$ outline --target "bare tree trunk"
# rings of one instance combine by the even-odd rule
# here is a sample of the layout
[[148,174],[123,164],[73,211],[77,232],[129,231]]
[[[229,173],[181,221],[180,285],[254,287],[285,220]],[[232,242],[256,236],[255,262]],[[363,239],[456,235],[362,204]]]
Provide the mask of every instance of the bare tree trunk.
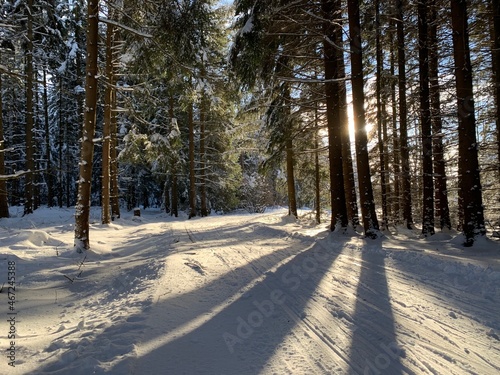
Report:
[[171,202],[172,200],[172,206],[171,215],[175,217],[178,217],[178,199],[177,178],[177,174],[175,162],[173,162],[172,165],[172,197]]
[[[345,81],[340,81],[339,86],[340,123],[342,130],[342,158],[344,182],[344,186],[347,214],[349,220],[354,229],[360,224],[359,219],[355,179],[351,149],[351,142],[349,128],[346,83]],[[346,79],[345,70],[344,52],[338,50],[338,60],[339,74],[338,78],[342,79]],[[340,27],[336,29],[338,45],[343,45],[343,31]]]
[[402,190],[403,218],[408,229],[413,229],[411,187],[408,141],[407,116],[406,83],[406,67],[405,44],[403,12],[403,4],[402,0],[396,0],[396,7],[397,13],[396,18],[398,53],[399,106],[400,134],[400,151],[402,175]]
[[167,213],[167,214],[171,212],[171,208],[170,191],[170,179],[167,175],[166,177],[163,190],[164,204],[165,213]]
[[[5,170],[4,143],[3,118],[3,111],[2,88],[2,76],[0,72],[0,176],[5,175]],[[0,179],[0,218],[6,218],[10,217],[8,205],[8,200],[7,185],[5,180]]]
[[366,237],[377,238],[376,232],[379,228],[378,220],[376,215],[368,153],[367,136],[365,128],[364,87],[362,51],[359,4],[358,0],[348,0],[349,33],[350,37],[352,85],[353,105],[354,122],[356,139],[355,141],[356,149],[356,155],[358,174],[358,181],[363,224]]
[[493,12],[493,24],[492,37],[493,41],[492,46],[492,63],[494,84],[495,90],[496,116],[497,145],[497,161],[498,165],[497,168],[500,179],[500,1],[496,0],[491,0],[491,5]]
[[34,111],[33,100],[33,15],[33,0],[28,0],[27,19],[27,34],[26,57],[26,73],[27,77],[26,86],[26,122],[25,131],[26,153],[26,168],[27,172],[25,176],[25,194],[24,215],[33,213],[33,175],[35,168],[33,143]]
[[377,112],[377,124],[378,144],[380,168],[381,188],[382,222],[382,229],[387,229],[388,223],[388,211],[387,192],[385,152],[383,133],[383,127],[382,122],[386,122],[383,117],[382,90],[382,76],[383,56],[381,42],[380,5],[380,0],[375,0],[375,22],[376,44],[376,90]]
[[457,97],[458,115],[459,161],[459,185],[463,215],[463,231],[465,238],[465,246],[472,246],[477,236],[486,234],[482,201],[482,191],[478,158],[478,146],[476,138],[476,127],[474,109],[472,73],[469,44],[467,6],[466,0],[451,0],[451,8],[454,52]]
[[430,107],[429,74],[428,30],[427,15],[428,4],[426,0],[420,0],[418,4],[419,57],[420,100],[420,117],[422,133],[422,156],[423,178],[423,193],[422,234],[429,237],[435,233],[434,224],[434,188],[433,184],[432,131],[432,127]]
[[[171,160],[172,191],[171,200],[171,215],[177,217],[178,217],[178,198],[177,175],[177,155],[174,153]],[[174,122],[177,127],[175,116],[174,118],[174,99],[172,95],[170,95],[169,100],[169,115],[171,122],[173,128]]]
[[[112,107],[114,78],[113,59],[114,31],[114,26],[108,22],[106,33],[106,75],[107,83],[105,93],[103,135],[102,158],[102,209],[101,214],[102,224],[109,224],[111,221],[110,193],[111,187],[111,170],[110,166],[111,162],[110,158],[111,130]],[[111,10],[107,17],[112,18],[112,12]]]
[[[398,224],[400,224],[401,215],[400,194],[400,175],[401,171],[400,158],[400,147],[398,130],[397,126],[398,120],[396,94],[396,84],[394,80],[391,83],[391,94],[392,116],[392,138],[393,142],[392,165],[394,176],[394,194],[392,200],[393,220]],[[394,47],[392,44],[391,49],[391,62],[390,73],[393,78],[395,75],[395,64]]]
[[46,74],[46,70],[44,68],[43,75],[43,91],[44,113],[44,121],[45,143],[45,153],[46,165],[45,172],[47,187],[47,203],[48,207],[53,207],[54,192],[53,175],[53,169],[51,159],[51,150],[50,137],[49,120],[48,99],[48,95]]
[[323,24],[323,30],[325,37],[323,44],[324,52],[325,80],[326,107],[327,127],[328,125],[330,183],[331,203],[331,207],[332,211],[330,229],[332,231],[339,225],[343,228],[348,227],[348,218],[345,198],[344,175],[342,157],[342,133],[347,126],[347,123],[342,123],[340,114],[341,98],[341,85],[337,82],[328,82],[328,80],[340,78],[341,74],[339,67],[339,52],[336,46],[340,44],[338,38],[339,34],[338,30],[341,26],[333,22],[337,15],[340,15],[341,7],[341,2],[337,0],[322,0],[322,7],[323,15],[326,21]]
[[[63,106],[62,94],[63,90],[63,79],[62,75],[59,79],[59,112],[58,121],[59,125],[58,140],[58,189],[57,199],[58,205],[61,209],[63,206],[64,191],[63,184],[64,180],[63,157],[64,135],[63,116],[62,112]],[[66,177],[67,179],[67,172]]]
[[[120,218],[120,194],[118,180],[118,171],[117,148],[117,130],[116,103],[116,90],[112,90],[111,103],[111,111],[110,134],[110,189],[111,211],[112,221],[116,218]],[[115,73],[112,74],[115,76]]]
[[80,171],[80,177],[78,183],[78,193],[75,218],[75,247],[77,252],[82,252],[90,248],[89,235],[89,226],[91,186],[94,144],[93,142],[96,122],[97,90],[97,76],[98,68],[97,64],[98,56],[98,22],[99,0],[90,0],[87,8],[88,20],[87,45],[86,82],[85,90],[86,96],[86,106],[84,120],[81,148]]
[[288,133],[286,141],[286,162],[287,184],[288,193],[289,209],[289,215],[292,215],[297,218],[298,216],[296,197],[295,185],[294,168],[294,161],[293,142],[290,134]]
[[319,143],[318,110],[316,103],[315,112],[315,133],[314,137],[315,149],[314,157],[315,163],[315,215],[316,223],[319,224],[321,223],[321,202],[320,175],[319,152],[318,147],[319,149]]
[[205,130],[206,122],[208,117],[207,110],[207,105],[206,100],[203,93],[201,105],[200,122],[200,147],[199,151],[200,161],[200,205],[200,215],[203,217],[208,216],[207,200],[206,191],[206,165],[205,161],[206,157],[205,152],[205,136],[206,138]]
[[193,108],[191,103],[188,108],[188,115],[189,137],[189,179],[190,183],[189,188],[189,205],[190,207],[189,218],[196,217],[196,200],[195,167],[195,148],[194,131]]
[[451,223],[447,192],[446,172],[445,168],[443,140],[439,81],[438,76],[438,51],[437,30],[438,24],[435,5],[431,5],[429,9],[429,73],[430,93],[433,142],[434,174],[436,215],[439,221],[439,227],[441,230],[445,228],[451,229]]

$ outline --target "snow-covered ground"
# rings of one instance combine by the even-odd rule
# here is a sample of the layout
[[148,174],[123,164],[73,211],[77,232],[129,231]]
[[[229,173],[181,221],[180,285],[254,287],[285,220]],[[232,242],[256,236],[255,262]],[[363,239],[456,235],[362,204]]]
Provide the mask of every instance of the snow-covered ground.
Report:
[[[463,249],[456,234],[438,234],[431,239],[423,239],[413,232],[401,231],[378,240],[366,240],[355,234],[329,234],[324,227],[289,220],[284,209],[256,215],[240,214],[190,219],[174,219],[158,212],[146,212],[138,219],[128,215],[110,225],[99,225],[99,210],[93,211],[91,237],[93,250],[81,256],[73,252],[73,210],[43,208],[26,218],[0,219],[0,339],[0,374],[208,374],[212,375],[271,374],[500,374],[500,241],[483,239],[472,249]],[[15,276],[15,295],[9,292],[8,276]]]

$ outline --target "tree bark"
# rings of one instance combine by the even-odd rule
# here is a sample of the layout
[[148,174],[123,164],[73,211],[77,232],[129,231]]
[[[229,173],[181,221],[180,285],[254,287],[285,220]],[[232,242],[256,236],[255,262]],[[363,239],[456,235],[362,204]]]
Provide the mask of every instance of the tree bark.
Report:
[[206,122],[208,117],[207,110],[207,105],[205,97],[203,93],[201,105],[200,120],[200,146],[199,150],[200,164],[200,215],[204,217],[208,216],[207,200],[206,191],[206,166],[205,159],[206,161],[205,140],[206,135],[205,132]]
[[43,91],[44,113],[44,121],[45,143],[45,153],[46,165],[45,172],[47,187],[47,203],[48,207],[53,207],[54,203],[53,201],[54,197],[53,169],[51,159],[51,148],[50,139],[49,118],[48,99],[47,80],[46,78],[47,74],[44,68],[43,75]]
[[428,4],[426,0],[420,0],[418,4],[418,23],[419,45],[419,70],[420,92],[420,114],[422,141],[423,195],[422,232],[423,236],[430,236],[435,233],[434,224],[434,188],[433,183],[432,134],[432,127],[430,107],[429,74],[428,28],[427,15]]
[[408,229],[413,229],[411,189],[410,168],[408,142],[407,113],[406,86],[406,65],[405,42],[403,16],[403,5],[402,0],[396,0],[396,8],[397,12],[396,19],[397,34],[398,54],[399,107],[400,133],[400,143],[399,141],[402,173],[402,193],[403,219]]
[[191,103],[188,108],[188,115],[189,137],[189,183],[189,208],[190,206],[189,218],[196,217],[196,203],[195,164],[195,148],[194,131],[193,108]]
[[26,57],[26,74],[27,78],[26,83],[26,120],[25,124],[26,160],[26,168],[27,172],[25,176],[25,192],[24,215],[33,213],[33,175],[35,168],[33,142],[34,112],[33,99],[33,15],[33,0],[28,0],[27,19],[27,34]]
[[[171,190],[172,188],[171,199],[171,215],[178,218],[178,198],[177,175],[177,156],[175,150],[171,159],[171,169],[172,183]],[[174,123],[176,127],[176,120],[174,116],[174,99],[172,95],[170,95],[169,100],[169,115],[172,127],[173,129]]]
[[380,168],[381,190],[382,220],[382,229],[387,229],[388,221],[387,183],[386,178],[387,173],[386,166],[385,140],[383,136],[383,122],[385,122],[382,100],[382,77],[383,55],[381,40],[380,8],[380,0],[375,0],[375,22],[376,44],[376,90],[377,112],[377,126],[378,144]]
[[462,230],[465,237],[465,246],[472,246],[477,236],[486,234],[482,201],[482,191],[478,158],[478,146],[476,138],[476,129],[473,94],[472,68],[470,58],[467,6],[466,0],[451,0],[451,9],[456,82],[458,117],[459,161],[459,186],[463,216]]
[[[2,76],[0,72],[0,176],[5,174],[5,167],[4,144],[3,117],[3,102],[1,92],[2,94]],[[10,217],[8,203],[8,198],[7,185],[5,180],[0,180],[0,218],[6,218]]]
[[[63,166],[63,149],[65,137],[64,138],[65,133],[63,123],[63,102],[62,98],[63,86],[63,78],[62,75],[59,79],[59,99],[58,104],[59,108],[58,125],[59,123],[58,136],[58,179],[57,188],[58,192],[57,196],[57,200],[59,208],[63,208],[64,188],[64,184],[63,186],[65,176]],[[67,172],[66,175],[67,178]]]
[[[398,224],[400,224],[401,217],[400,192],[400,175],[401,171],[400,158],[400,143],[397,124],[398,115],[397,111],[396,90],[396,84],[395,80],[391,80],[391,95],[392,117],[392,137],[393,143],[392,162],[392,166],[394,177],[393,189],[394,193],[392,200],[391,198],[393,219]],[[391,64],[390,71],[391,77],[395,77],[395,66],[396,60],[394,52],[394,43],[391,43]]]
[[364,90],[363,66],[360,21],[360,13],[358,0],[348,0],[349,33],[350,37],[351,63],[353,106],[355,133],[356,156],[358,173],[358,182],[360,193],[360,199],[363,224],[366,237],[376,238],[379,227],[375,209],[369,162],[367,138],[365,127]]
[[335,230],[337,226],[344,228],[348,226],[348,219],[345,196],[344,177],[342,151],[342,137],[343,127],[347,127],[347,123],[342,123],[340,114],[341,100],[341,85],[337,82],[328,82],[328,80],[336,79],[341,77],[341,73],[339,67],[339,51],[336,46],[340,44],[338,38],[340,25],[334,23],[334,18],[341,12],[341,3],[337,0],[322,0],[322,6],[323,16],[325,19],[323,26],[323,30],[325,37],[323,42],[325,75],[326,112],[328,132],[328,140],[330,179],[331,207],[332,211],[330,229],[331,231]]
[[492,60],[493,76],[495,91],[496,114],[495,118],[496,120],[497,142],[497,170],[500,179],[500,1],[496,0],[491,0],[491,5],[493,12],[493,27],[492,34],[493,38],[492,49]]
[[319,224],[321,223],[321,199],[320,178],[320,174],[319,151],[319,129],[318,125],[319,121],[318,120],[318,109],[316,103],[315,110],[315,133],[314,138],[315,150],[314,154],[315,166],[315,215],[316,223]]
[[288,195],[289,209],[289,215],[293,215],[294,217],[298,218],[298,214],[297,207],[295,186],[294,167],[294,161],[293,142],[290,134],[288,134],[286,141],[286,162],[287,184]]
[[436,216],[439,221],[439,227],[441,230],[446,228],[451,230],[451,223],[447,192],[446,172],[445,168],[444,155],[442,121],[441,112],[440,91],[438,75],[438,48],[437,31],[438,23],[436,14],[437,10],[435,5],[429,6],[429,77],[432,127],[433,139],[434,176],[435,192],[435,200]]
[[[345,196],[347,213],[348,219],[354,229],[360,224],[359,219],[355,179],[351,149],[351,141],[350,136],[348,114],[346,81],[339,81],[339,88],[340,121],[342,133],[341,132],[342,142],[342,158]],[[343,51],[338,51],[338,57],[339,79],[346,79],[344,55]],[[336,29],[338,45],[344,46],[343,31],[340,27]]]
[[[110,205],[111,201],[110,197],[111,193],[111,170],[110,166],[111,162],[110,158],[111,150],[111,127],[112,109],[114,77],[113,60],[114,30],[114,26],[108,23],[106,33],[106,71],[105,71],[107,83],[105,91],[104,100],[105,100],[104,107],[103,139],[102,154],[102,210],[101,214],[102,224],[109,224],[111,221],[111,209]],[[109,16],[109,18],[112,18],[111,10]]]
[[[118,180],[118,171],[117,148],[117,128],[116,105],[117,98],[116,97],[116,90],[112,90],[111,97],[111,110],[110,133],[110,189],[111,211],[112,220],[120,218],[120,194]],[[116,76],[114,72],[112,76]]]
[[87,43],[86,82],[85,90],[86,100],[82,139],[81,141],[80,176],[78,183],[78,195],[75,218],[75,247],[77,252],[82,252],[90,248],[89,233],[89,223],[92,173],[94,142],[93,142],[95,130],[96,118],[97,95],[98,51],[98,22],[99,0],[89,0],[87,8],[88,20]]

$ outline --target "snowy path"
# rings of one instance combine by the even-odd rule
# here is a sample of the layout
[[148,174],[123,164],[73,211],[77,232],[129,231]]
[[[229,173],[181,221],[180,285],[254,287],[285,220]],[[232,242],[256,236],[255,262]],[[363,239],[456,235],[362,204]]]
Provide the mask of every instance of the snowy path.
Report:
[[[16,367],[7,367],[7,360],[0,360],[0,374],[208,374],[212,375],[269,374],[500,374],[500,246],[498,242],[486,242],[473,254],[466,254],[444,235],[437,235],[433,241],[419,239],[409,232],[372,242],[356,236],[329,235],[320,229],[291,222],[280,211],[259,215],[231,215],[179,221],[153,214],[139,220],[123,219],[109,226],[93,225],[95,247],[81,268],[70,248],[72,232],[66,218],[37,219],[27,228],[13,221],[6,226],[0,222],[0,268],[6,270],[7,261],[16,260],[19,279],[19,314]],[[0,314],[6,317],[6,293],[0,293]],[[4,335],[0,335],[0,346],[8,348]]]
[[[458,276],[452,275],[449,285],[443,284],[441,271],[430,262],[427,270],[388,258],[378,242],[371,249],[361,240],[335,238],[328,242],[301,235],[294,235],[294,225],[272,225],[273,216],[251,221],[197,230],[199,224],[195,221],[185,224],[186,234],[175,246],[176,256],[167,258],[166,268],[149,322],[153,329],[147,332],[137,349],[139,360],[133,367],[136,374],[157,373],[160,369],[169,374],[351,374],[380,373],[386,374],[463,373],[495,374],[500,371],[500,348],[498,339],[487,335],[489,325],[498,328],[500,305],[466,290],[458,284]],[[194,264],[199,265],[191,271],[185,266]]]

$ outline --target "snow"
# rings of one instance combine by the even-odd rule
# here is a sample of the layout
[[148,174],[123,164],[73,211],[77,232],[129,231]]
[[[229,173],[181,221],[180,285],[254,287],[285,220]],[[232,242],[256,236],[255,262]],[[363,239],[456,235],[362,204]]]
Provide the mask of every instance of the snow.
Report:
[[252,13],[248,19],[243,27],[240,32],[242,36],[243,35],[250,32],[251,32],[254,26],[254,18]]
[[[483,238],[471,249],[461,247],[458,234],[451,231],[422,239],[419,233],[401,229],[376,240],[366,240],[353,231],[328,233],[323,225],[315,226],[308,220],[290,220],[285,209],[272,209],[263,214],[238,213],[201,218],[172,218],[158,211],[141,210],[142,217],[134,218],[130,213],[108,225],[100,225],[100,208],[94,206],[91,212],[90,251],[78,255],[74,250],[74,210],[41,208],[22,218],[22,209],[11,208],[12,219],[0,219],[0,273],[3,286],[0,297],[0,346],[5,354],[0,357],[1,374],[374,374],[495,374],[500,372],[500,241]],[[7,276],[8,268],[14,261],[15,265],[15,336],[13,345],[5,334],[10,331]],[[9,366],[9,353],[14,353],[15,367]]]

